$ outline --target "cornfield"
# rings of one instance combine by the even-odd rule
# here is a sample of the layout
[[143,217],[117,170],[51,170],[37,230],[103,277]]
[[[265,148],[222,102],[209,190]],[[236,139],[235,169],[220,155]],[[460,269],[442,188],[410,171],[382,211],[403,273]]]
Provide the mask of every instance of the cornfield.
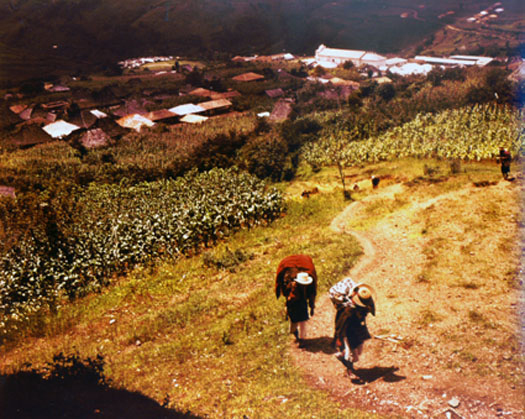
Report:
[[513,156],[522,156],[525,152],[524,148],[525,132],[523,122],[523,113],[506,106],[484,104],[448,110],[435,114],[419,114],[411,121],[401,126],[392,129],[376,137],[352,141],[350,132],[340,131],[335,135],[325,136],[315,143],[309,144],[303,149],[302,156],[307,163],[318,166],[334,165],[339,163],[346,166],[390,160],[404,157],[473,160],[491,159],[498,155],[500,146],[507,147]]

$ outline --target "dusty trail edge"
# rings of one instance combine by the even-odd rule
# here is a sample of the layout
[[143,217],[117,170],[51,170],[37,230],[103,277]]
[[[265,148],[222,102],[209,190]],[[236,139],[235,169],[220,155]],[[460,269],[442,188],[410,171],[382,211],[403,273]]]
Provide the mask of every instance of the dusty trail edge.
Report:
[[[458,371],[438,367],[427,348],[403,347],[403,333],[410,334],[413,326],[394,319],[388,319],[389,326],[393,326],[401,339],[400,344],[375,338],[365,342],[365,354],[356,366],[360,380],[348,375],[345,366],[333,356],[335,351],[332,347],[334,309],[326,293],[318,295],[315,314],[308,323],[308,337],[303,347],[298,347],[291,337],[291,359],[303,372],[310,386],[326,391],[332,399],[345,407],[350,407],[388,417],[425,418],[466,418],[473,419],[503,417],[508,418],[521,418],[523,413],[523,395],[496,377],[467,378]],[[357,282],[367,282],[376,288],[378,296],[377,316],[368,320],[370,332],[375,336],[389,314],[380,305],[387,299],[385,294],[406,295],[407,311],[413,309],[421,298],[426,298],[421,291],[411,287],[425,259],[419,242],[409,234],[417,223],[409,215],[447,199],[457,199],[468,196],[472,189],[468,188],[448,193],[420,202],[413,202],[401,211],[395,212],[376,226],[368,230],[352,231],[346,228],[346,224],[369,200],[391,198],[405,189],[402,184],[393,184],[359,201],[352,202],[332,222],[330,228],[337,233],[354,235],[362,247],[364,253],[348,274]],[[490,187],[500,188],[508,187],[504,181]],[[411,289],[411,294],[407,296],[407,289]],[[388,287],[383,286],[388,279]]]

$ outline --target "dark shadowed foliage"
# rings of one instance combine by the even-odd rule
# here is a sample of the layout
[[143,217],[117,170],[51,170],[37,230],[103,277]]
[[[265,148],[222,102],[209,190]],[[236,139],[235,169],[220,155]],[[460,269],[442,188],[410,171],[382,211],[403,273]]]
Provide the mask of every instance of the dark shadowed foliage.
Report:
[[143,419],[172,418],[199,418],[191,413],[183,413],[165,406],[170,402],[168,396],[162,405],[141,393],[112,388],[110,381],[105,378],[103,371],[104,360],[100,355],[95,358],[81,359],[76,355],[65,356],[61,354],[54,356],[53,362],[40,370],[29,367],[13,374],[0,376],[0,411],[3,418],[93,418],[139,418]]

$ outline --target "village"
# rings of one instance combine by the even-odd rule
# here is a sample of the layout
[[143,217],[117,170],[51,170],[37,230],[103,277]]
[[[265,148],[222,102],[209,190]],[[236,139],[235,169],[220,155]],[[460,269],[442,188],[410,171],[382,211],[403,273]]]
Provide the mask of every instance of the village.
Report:
[[[95,92],[78,86],[78,79],[74,77],[44,84],[44,91],[39,93],[36,102],[30,93],[12,92],[5,94],[1,111],[1,127],[10,146],[25,148],[56,140],[69,141],[88,149],[109,146],[130,131],[140,131],[157,125],[200,124],[211,118],[224,117],[241,112],[254,111],[258,117],[277,123],[287,119],[292,112],[294,101],[294,87],[308,83],[324,85],[325,95],[344,100],[365,81],[373,81],[379,84],[391,82],[392,75],[407,76],[415,74],[426,75],[434,68],[485,66],[494,61],[491,57],[456,55],[446,57],[416,56],[412,58],[388,57],[370,51],[339,49],[319,45],[313,57],[299,57],[286,53],[264,56],[236,56],[232,58],[228,71],[220,73],[200,69],[197,65],[179,63],[179,57],[145,57],[120,61],[124,75],[106,79],[107,84]],[[249,93],[265,97],[264,109],[251,109],[241,97]],[[333,75],[330,71],[339,67],[357,69],[358,79],[347,79]],[[143,80],[152,80],[160,86],[167,79],[179,87],[169,89],[140,88]],[[245,87],[267,81],[263,87]],[[156,67],[143,67],[152,64],[162,64]]]

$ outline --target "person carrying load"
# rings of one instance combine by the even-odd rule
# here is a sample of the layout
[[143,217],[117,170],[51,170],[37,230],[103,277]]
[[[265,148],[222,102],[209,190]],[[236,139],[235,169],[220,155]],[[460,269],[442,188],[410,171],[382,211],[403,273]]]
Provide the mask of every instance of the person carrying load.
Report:
[[306,322],[314,313],[317,290],[317,274],[311,257],[307,255],[297,254],[284,258],[278,265],[275,282],[275,292],[277,299],[282,294],[286,299],[286,316],[290,321],[290,333],[294,335],[300,345],[306,337]]

